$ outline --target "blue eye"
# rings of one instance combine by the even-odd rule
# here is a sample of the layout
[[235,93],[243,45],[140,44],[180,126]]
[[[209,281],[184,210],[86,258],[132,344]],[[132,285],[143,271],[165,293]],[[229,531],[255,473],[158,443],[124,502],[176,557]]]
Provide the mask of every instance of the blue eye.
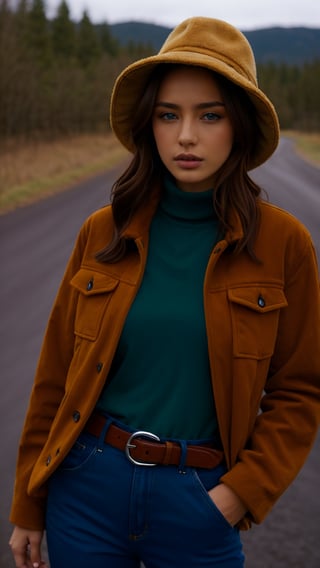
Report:
[[218,114],[213,112],[208,112],[204,114],[202,118],[205,120],[210,121],[216,121],[220,119],[222,117]]
[[167,121],[175,120],[177,118],[176,114],[175,114],[171,112],[164,112],[160,114],[160,118],[161,118]]

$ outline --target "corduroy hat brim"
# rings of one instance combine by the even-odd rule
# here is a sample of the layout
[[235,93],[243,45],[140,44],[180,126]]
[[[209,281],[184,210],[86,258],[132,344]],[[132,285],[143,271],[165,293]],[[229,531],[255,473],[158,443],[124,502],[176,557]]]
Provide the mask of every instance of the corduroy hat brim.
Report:
[[113,131],[121,143],[131,152],[136,151],[132,137],[132,125],[135,112],[153,70],[160,64],[178,64],[198,66],[217,72],[246,91],[256,109],[256,113],[261,135],[257,141],[250,169],[256,168],[267,160],[275,150],[279,141],[279,124],[277,114],[272,103],[257,85],[255,60],[249,43],[241,32],[229,24],[220,20],[201,17],[195,17],[184,21],[172,31],[158,54],[137,61],[127,67],[116,80],[112,94],[110,108],[110,120]]

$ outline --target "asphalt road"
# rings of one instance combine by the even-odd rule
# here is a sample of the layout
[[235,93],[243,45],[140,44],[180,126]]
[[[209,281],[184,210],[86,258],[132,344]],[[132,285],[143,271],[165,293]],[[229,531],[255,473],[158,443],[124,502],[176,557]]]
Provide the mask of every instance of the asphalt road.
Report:
[[[70,190],[0,217],[1,313],[0,324],[1,388],[0,415],[0,568],[14,568],[7,544],[11,529],[8,518],[14,475],[17,447],[44,330],[51,306],[68,257],[81,224],[88,215],[107,201],[112,183],[118,172],[114,170],[82,183]],[[262,525],[242,535],[247,559],[246,568],[320,568],[320,440],[319,436],[307,462],[296,480],[283,496]],[[289,141],[284,138],[273,158],[265,165],[254,172],[253,176],[267,191],[271,201],[293,213],[307,226],[313,237],[320,259],[320,170],[307,164],[296,156]]]

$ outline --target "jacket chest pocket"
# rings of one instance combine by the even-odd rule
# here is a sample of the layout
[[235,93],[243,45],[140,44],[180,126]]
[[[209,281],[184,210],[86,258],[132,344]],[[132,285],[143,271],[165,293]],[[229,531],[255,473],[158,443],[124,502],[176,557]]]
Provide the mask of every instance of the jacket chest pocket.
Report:
[[235,357],[259,359],[269,358],[273,353],[276,340],[280,311],[288,305],[284,292],[281,288],[268,286],[254,286],[250,287],[239,287],[228,290],[228,297],[230,304],[231,310],[233,341],[233,353]]
[[105,312],[113,293],[119,284],[119,280],[112,276],[92,271],[88,269],[81,269],[75,275],[71,281],[71,285],[79,292],[76,314],[74,331],[77,336],[93,341],[97,339]]

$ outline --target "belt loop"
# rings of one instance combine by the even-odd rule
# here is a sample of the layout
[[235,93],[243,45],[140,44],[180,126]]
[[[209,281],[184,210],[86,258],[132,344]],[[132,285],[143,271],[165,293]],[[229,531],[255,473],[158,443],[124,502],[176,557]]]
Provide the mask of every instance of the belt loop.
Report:
[[171,458],[174,446],[174,443],[170,441],[166,441],[165,444],[165,452],[163,460],[163,465],[169,465],[171,462]]
[[112,423],[114,421],[113,420],[109,415],[106,419],[104,424],[101,430],[98,440],[97,447],[97,451],[101,453],[102,452],[103,452],[104,443],[107,431]]
[[178,468],[179,473],[181,474],[185,474],[186,472],[184,468],[185,468],[186,461],[187,457],[187,442],[184,440],[180,440],[178,441],[181,448],[181,452],[180,461]]

